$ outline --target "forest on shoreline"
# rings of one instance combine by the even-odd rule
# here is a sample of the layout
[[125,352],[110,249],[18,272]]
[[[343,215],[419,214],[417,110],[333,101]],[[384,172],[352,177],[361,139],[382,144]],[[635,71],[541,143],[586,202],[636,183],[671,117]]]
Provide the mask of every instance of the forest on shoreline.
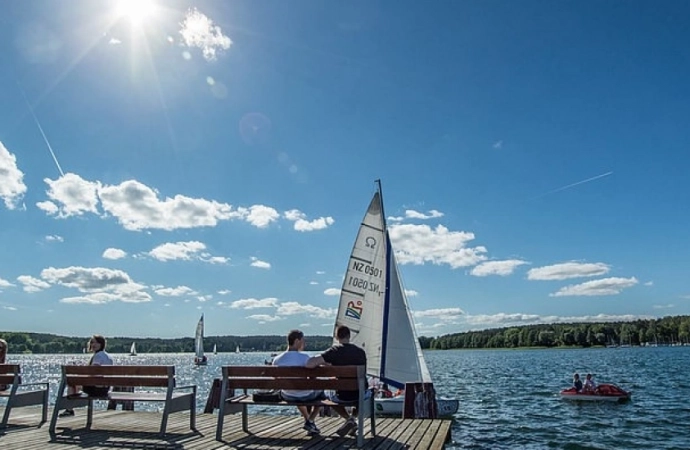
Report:
[[[422,349],[442,350],[453,349],[513,348],[540,347],[548,348],[557,347],[635,346],[654,345],[690,345],[690,316],[670,316],[657,319],[602,323],[572,323],[540,324],[490,329],[450,334],[437,337],[419,337]],[[0,332],[0,337],[8,342],[8,353],[63,354],[84,352],[89,336],[69,337],[43,333],[21,332]],[[286,337],[274,335],[256,336],[209,336],[204,338],[205,351],[210,353],[215,346],[219,352],[234,352],[238,349],[243,352],[277,352],[286,349]],[[190,337],[168,339],[152,338],[108,337],[107,350],[112,353],[128,353],[134,341],[138,353],[193,353],[194,339]],[[308,351],[326,350],[332,343],[332,336],[307,336]]]

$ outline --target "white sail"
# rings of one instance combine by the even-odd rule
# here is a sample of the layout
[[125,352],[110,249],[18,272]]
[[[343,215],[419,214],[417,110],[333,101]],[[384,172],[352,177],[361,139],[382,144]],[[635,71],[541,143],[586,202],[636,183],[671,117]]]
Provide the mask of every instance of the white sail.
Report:
[[195,350],[197,361],[201,361],[204,356],[203,340],[204,330],[204,318],[203,313],[198,323],[196,328],[195,339]]
[[217,346],[215,343],[213,349],[213,354],[216,355],[217,353]]
[[399,388],[410,382],[430,382],[431,378],[418,341],[386,227],[385,217],[380,190],[374,195],[361,224],[349,261],[342,288],[336,326],[347,325],[352,333],[351,342],[366,350],[368,374]]
[[130,356],[136,356],[137,354],[136,350],[136,346],[135,342],[133,342],[130,349]]

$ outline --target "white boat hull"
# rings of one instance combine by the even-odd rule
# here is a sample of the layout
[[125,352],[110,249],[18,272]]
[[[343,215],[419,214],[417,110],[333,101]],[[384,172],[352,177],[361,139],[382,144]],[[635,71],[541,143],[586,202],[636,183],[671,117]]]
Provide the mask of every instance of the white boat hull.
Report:
[[[401,396],[389,398],[376,398],[374,402],[377,415],[395,416],[402,417],[404,404],[404,396]],[[437,398],[436,401],[438,417],[446,417],[451,416],[457,412],[459,408],[459,401],[455,399]]]

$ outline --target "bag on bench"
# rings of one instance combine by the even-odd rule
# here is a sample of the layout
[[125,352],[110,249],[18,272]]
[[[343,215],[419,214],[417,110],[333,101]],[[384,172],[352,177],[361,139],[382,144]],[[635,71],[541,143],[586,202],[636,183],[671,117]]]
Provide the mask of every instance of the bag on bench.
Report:
[[280,402],[282,399],[280,394],[280,390],[275,389],[273,390],[255,390],[252,395],[253,401],[258,402]]

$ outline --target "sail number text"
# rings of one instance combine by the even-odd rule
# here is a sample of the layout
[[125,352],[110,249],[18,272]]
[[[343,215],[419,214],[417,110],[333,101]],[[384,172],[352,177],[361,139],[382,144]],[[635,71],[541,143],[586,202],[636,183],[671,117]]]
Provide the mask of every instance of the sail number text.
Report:
[[380,288],[378,284],[371,282],[367,281],[367,280],[351,276],[348,280],[348,284],[354,287],[364,290],[376,293],[380,293]]
[[352,261],[352,269],[358,272],[375,277],[381,278],[383,275],[383,271],[380,269],[370,265],[360,262],[356,261]]

